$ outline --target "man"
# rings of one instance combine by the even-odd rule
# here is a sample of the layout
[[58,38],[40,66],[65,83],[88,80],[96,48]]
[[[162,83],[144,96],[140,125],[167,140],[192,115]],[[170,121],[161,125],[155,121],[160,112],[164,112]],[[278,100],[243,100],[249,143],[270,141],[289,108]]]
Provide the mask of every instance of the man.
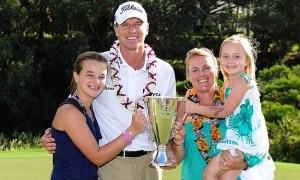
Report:
[[[141,110],[146,114],[146,106],[141,97],[150,96],[176,96],[176,86],[174,70],[169,64],[156,57],[153,49],[144,42],[149,30],[149,25],[146,12],[140,4],[135,2],[125,2],[119,6],[115,14],[114,26],[114,30],[118,40],[114,42],[109,51],[102,53],[106,58],[110,66],[107,78],[106,87],[102,94],[93,101],[93,105],[96,117],[99,124],[101,133],[103,137],[100,141],[100,146],[106,144],[114,139],[130,126],[132,114],[135,110]],[[148,129],[132,140],[132,144],[128,145],[118,156],[108,163],[100,167],[98,171],[99,180],[123,179],[142,180],[153,180],[162,178],[162,173],[160,169],[148,165],[153,158],[153,152],[156,147],[150,135],[150,124]],[[55,139],[51,138],[51,132],[47,131],[41,139],[43,146],[50,152],[54,152],[55,148],[55,144],[49,143]]]

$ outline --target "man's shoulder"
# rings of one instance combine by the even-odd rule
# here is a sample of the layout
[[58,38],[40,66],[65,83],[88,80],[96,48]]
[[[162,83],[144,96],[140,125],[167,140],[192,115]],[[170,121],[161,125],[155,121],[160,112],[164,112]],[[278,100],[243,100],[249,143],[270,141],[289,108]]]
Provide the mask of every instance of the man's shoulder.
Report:
[[110,51],[104,51],[106,52],[101,52],[101,55],[105,57],[104,58],[108,61],[109,59],[109,55]]
[[173,68],[168,62],[163,60],[159,58],[156,58],[157,62],[158,62],[158,66],[161,67],[169,69],[172,69],[173,71]]

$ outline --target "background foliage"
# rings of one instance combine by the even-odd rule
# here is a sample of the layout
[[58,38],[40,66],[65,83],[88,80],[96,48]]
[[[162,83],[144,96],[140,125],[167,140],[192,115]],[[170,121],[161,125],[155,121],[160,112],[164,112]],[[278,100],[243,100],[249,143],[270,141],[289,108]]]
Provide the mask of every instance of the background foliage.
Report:
[[[300,97],[299,93],[300,85],[299,49],[300,35],[300,5],[298,0],[230,0],[226,1],[208,0],[140,0],[147,11],[150,25],[150,32],[145,41],[155,49],[156,54],[161,58],[171,63],[176,73],[178,95],[184,95],[185,71],[183,62],[186,52],[190,49],[204,46],[214,50],[214,54],[218,56],[219,46],[223,39],[235,33],[243,33],[254,36],[260,44],[257,65],[257,75],[261,90],[262,107],[267,121],[271,142],[271,147],[270,151],[275,160],[294,162],[300,162],[300,129],[298,124],[299,116]],[[107,51],[115,38],[113,27],[114,12],[117,6],[124,1],[98,0],[1,0],[0,5],[0,109],[1,116],[0,127],[1,137],[7,137],[11,143],[17,134],[9,132],[20,132],[21,138],[22,132],[29,132],[29,136],[42,134],[44,129],[50,126],[56,106],[70,93],[68,89],[71,76],[73,63],[78,54],[86,50]]]

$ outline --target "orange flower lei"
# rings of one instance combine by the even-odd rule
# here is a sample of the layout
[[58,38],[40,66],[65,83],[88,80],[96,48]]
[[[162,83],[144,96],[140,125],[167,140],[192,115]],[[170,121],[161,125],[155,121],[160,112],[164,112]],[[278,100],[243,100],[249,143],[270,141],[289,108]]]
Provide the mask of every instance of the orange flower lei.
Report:
[[[192,121],[193,129],[197,135],[198,139],[196,142],[200,151],[200,152],[204,159],[208,162],[210,159],[208,155],[210,148],[218,142],[220,141],[221,137],[220,129],[219,128],[220,122],[223,119],[211,118],[204,116],[194,113],[196,114],[192,114]],[[202,130],[203,126],[202,122],[207,122],[212,123],[211,130],[211,136],[212,140],[210,146],[208,144]],[[224,104],[224,93],[223,89],[217,87],[215,92],[214,101],[215,105],[220,105]],[[201,102],[198,100],[196,90],[193,88],[187,90],[186,97],[190,100],[196,103],[197,103]]]

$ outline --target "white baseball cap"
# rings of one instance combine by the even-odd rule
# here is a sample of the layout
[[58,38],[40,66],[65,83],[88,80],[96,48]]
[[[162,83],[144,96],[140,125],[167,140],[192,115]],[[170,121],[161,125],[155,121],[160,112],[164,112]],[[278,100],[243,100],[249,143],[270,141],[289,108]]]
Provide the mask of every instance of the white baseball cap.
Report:
[[141,19],[144,22],[148,22],[147,20],[147,16],[146,12],[142,6],[142,5],[136,2],[132,1],[128,1],[120,5],[115,13],[115,17],[114,24],[121,24],[128,19],[133,17]]

